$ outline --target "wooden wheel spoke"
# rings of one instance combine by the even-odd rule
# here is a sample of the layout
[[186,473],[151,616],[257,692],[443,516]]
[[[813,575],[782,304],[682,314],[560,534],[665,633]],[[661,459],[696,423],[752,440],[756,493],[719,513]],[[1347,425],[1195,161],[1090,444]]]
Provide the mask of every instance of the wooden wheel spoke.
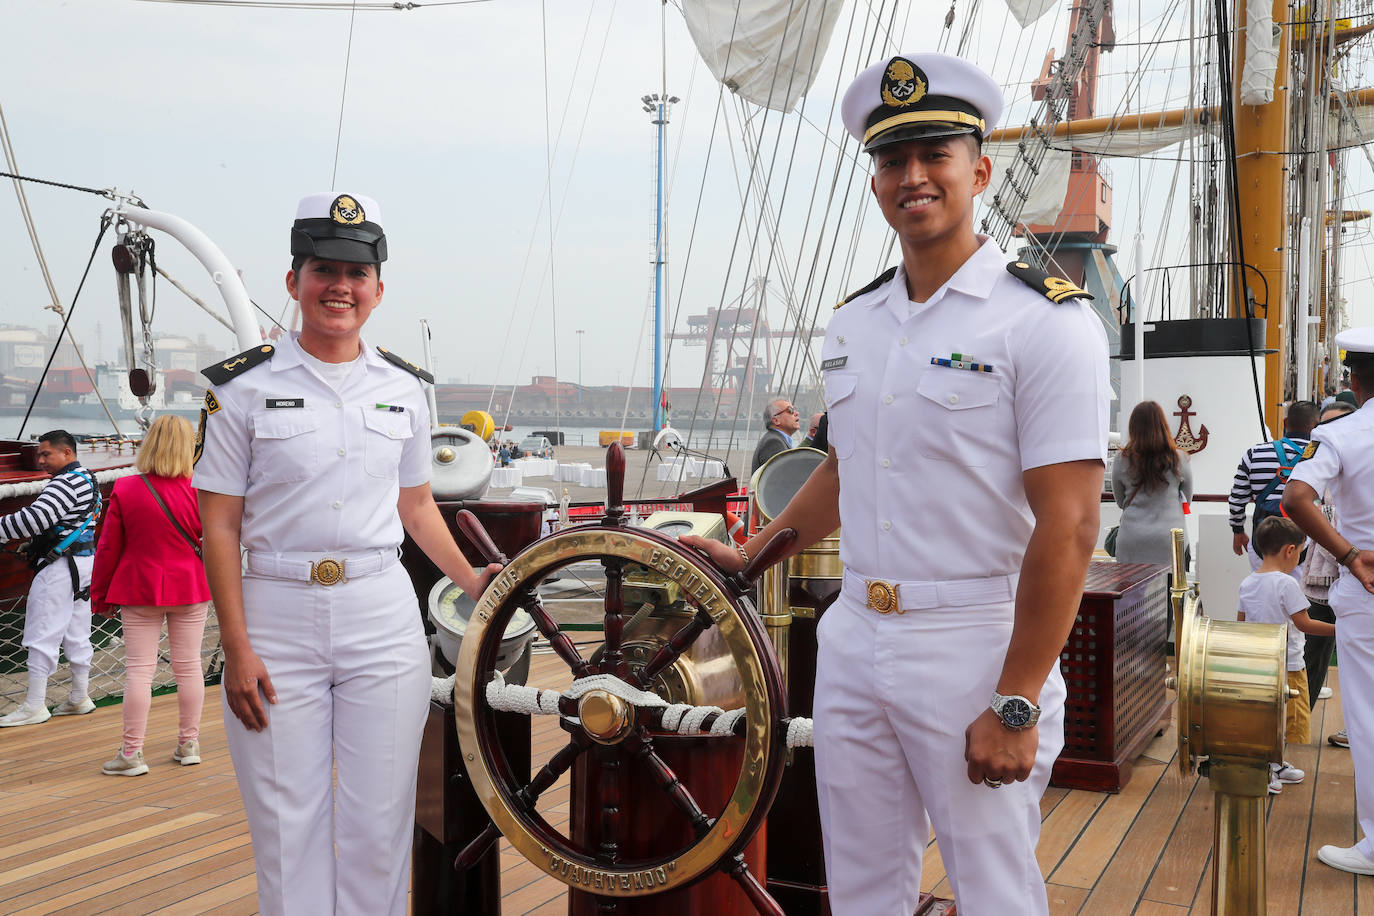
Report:
[[747,867],[743,853],[738,853],[723,865],[724,870],[738,883],[757,911],[762,916],[786,916],[782,908]]
[[690,792],[672,769],[653,749],[651,740],[644,736],[636,750],[636,754],[645,764],[654,780],[666,793],[675,807],[687,817],[690,823],[695,837],[699,839],[711,830],[714,820],[706,816]]
[[556,782],[572,765],[580,754],[588,748],[592,742],[581,729],[572,732],[572,740],[555,754],[526,785],[512,795],[529,813],[533,812],[539,796]]
[[625,627],[623,585],[625,562],[619,558],[609,557],[603,560],[607,584],[603,602],[604,612],[604,642],[599,668],[601,674],[613,674],[623,679],[625,675],[625,662],[622,650],[622,640]]
[[674,663],[714,621],[706,611],[699,609],[693,619],[677,631],[666,644],[662,646],[643,668],[630,677],[635,686],[641,689],[646,689],[660,673]]
[[555,652],[571,669],[574,675],[579,678],[590,676],[594,673],[586,660],[581,657],[571,640],[561,629],[544,607],[538,595],[530,593],[521,597],[519,606],[529,613],[541,635],[548,641]]

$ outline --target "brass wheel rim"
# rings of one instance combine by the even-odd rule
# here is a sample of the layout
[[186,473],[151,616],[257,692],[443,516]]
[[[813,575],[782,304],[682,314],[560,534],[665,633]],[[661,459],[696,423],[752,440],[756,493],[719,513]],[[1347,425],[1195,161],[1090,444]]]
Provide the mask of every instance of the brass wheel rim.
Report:
[[[778,710],[773,708],[765,669],[778,665],[772,656],[761,653],[735,604],[700,560],[667,546],[666,539],[655,539],[627,529],[591,526],[559,533],[535,543],[517,556],[491,583],[474,610],[457,661],[458,672],[468,672],[455,681],[456,728],[471,785],[490,817],[515,849],[544,872],[572,887],[611,897],[641,896],[685,886],[712,870],[726,854],[742,847],[749,837],[743,836],[761,800],[773,794],[764,790],[775,745]],[[684,585],[683,593],[694,606],[708,610],[739,672],[746,703],[743,762],[733,792],[708,832],[670,859],[637,860],[631,866],[603,866],[566,842],[564,837],[545,823],[548,839],[535,834],[541,828],[531,815],[516,809],[501,783],[491,755],[501,752],[482,741],[478,718],[490,714],[485,699],[490,657],[517,605],[513,598],[555,568],[594,557],[616,557],[653,568]]]

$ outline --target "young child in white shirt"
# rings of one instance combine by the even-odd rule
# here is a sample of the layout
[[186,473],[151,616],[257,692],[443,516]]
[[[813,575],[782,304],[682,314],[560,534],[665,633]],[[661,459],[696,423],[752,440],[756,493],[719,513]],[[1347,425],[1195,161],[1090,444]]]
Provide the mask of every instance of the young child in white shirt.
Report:
[[[1310,740],[1310,711],[1304,655],[1305,635],[1332,636],[1336,632],[1333,624],[1312,619],[1308,613],[1310,604],[1292,575],[1299,563],[1306,538],[1296,524],[1284,517],[1275,516],[1263,520],[1256,530],[1253,545],[1261,559],[1260,567],[1243,581],[1238,592],[1238,620],[1244,621],[1287,625],[1287,685],[1291,693],[1286,705],[1285,742],[1306,743]],[[1299,783],[1305,778],[1305,772],[1286,762],[1271,765],[1270,794],[1279,794],[1284,783]]]

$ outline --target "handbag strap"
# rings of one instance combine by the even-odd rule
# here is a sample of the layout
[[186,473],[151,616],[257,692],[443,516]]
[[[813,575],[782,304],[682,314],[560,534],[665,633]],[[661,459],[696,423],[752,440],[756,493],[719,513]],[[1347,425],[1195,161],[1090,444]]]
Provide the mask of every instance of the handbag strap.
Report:
[[139,474],[139,476],[165,515],[180,535],[191,547],[198,558],[202,558],[202,549],[200,543],[191,536],[175,518],[159,494],[144,474]]
[[1137,485],[1122,505],[1122,509],[1128,508],[1141,488]]

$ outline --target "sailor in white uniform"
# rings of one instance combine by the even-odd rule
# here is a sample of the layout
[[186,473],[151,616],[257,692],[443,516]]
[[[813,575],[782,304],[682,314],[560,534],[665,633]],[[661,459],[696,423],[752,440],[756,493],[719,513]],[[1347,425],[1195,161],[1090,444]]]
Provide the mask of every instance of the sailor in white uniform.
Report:
[[[1336,349],[1344,351],[1359,409],[1354,413],[1317,426],[1282,496],[1284,512],[1343,566],[1338,580],[1330,588],[1328,601],[1336,617],[1336,642],[1345,719],[1354,769],[1357,812],[1363,837],[1352,847],[1323,845],[1317,856],[1326,865],[1355,874],[1374,875],[1374,330],[1374,326],[1347,330],[1335,336]],[[1318,496],[1329,488],[1339,527],[1333,527],[1318,506]]]
[[[1049,905],[1035,853],[1040,824],[1039,802],[1060,749],[1065,689],[1057,661],[1077,611],[1088,562],[1096,539],[1110,400],[1106,337],[1100,321],[1071,283],[1007,260],[994,242],[972,231],[973,200],[990,182],[991,164],[979,147],[1002,109],[1001,91],[989,76],[963,60],[938,54],[908,54],[882,61],[860,74],[844,97],[844,124],[872,156],[874,196],[901,243],[902,263],[841,303],[828,326],[822,359],[830,454],[777,519],[742,548],[751,557],[782,527],[798,529],[798,551],[841,526],[842,593],[820,622],[814,722],[818,789],[830,900],[836,916],[908,916],[917,905],[923,853],[932,823],[961,915],[1045,914]],[[729,569],[745,562],[718,548],[711,555]]]
[[465,562],[431,496],[429,415],[421,382],[429,374],[360,338],[360,329],[383,296],[379,265],[388,255],[375,200],[330,192],[302,199],[291,234],[292,267],[285,282],[299,303],[302,329],[275,346],[260,346],[203,371],[214,385],[206,394],[193,483],[200,492],[205,560],[226,654],[223,680],[227,737],[250,827],[262,914],[406,914],[418,755],[431,681],[423,628],[411,582],[397,559],[404,528],[445,574],[476,597],[496,567],[477,573]]

